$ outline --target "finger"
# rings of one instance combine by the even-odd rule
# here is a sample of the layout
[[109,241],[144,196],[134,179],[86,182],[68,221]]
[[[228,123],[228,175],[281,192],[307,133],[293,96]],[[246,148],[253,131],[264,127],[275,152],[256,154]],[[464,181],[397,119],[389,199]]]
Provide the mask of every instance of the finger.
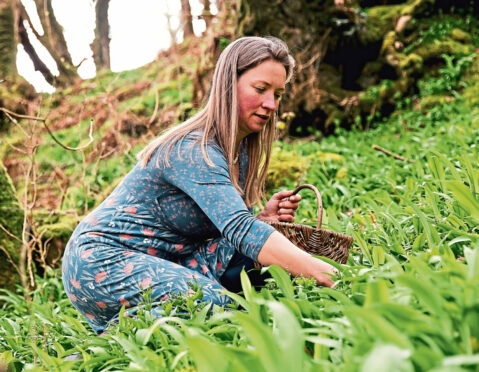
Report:
[[292,196],[293,190],[283,190],[273,195],[273,198],[275,198],[279,200],[286,199]]
[[295,215],[295,211],[292,209],[280,208],[277,213],[279,216],[284,215],[289,215],[293,216]]
[[302,196],[298,194],[294,194],[289,197],[289,201],[297,203],[303,198],[300,197]]
[[279,206],[279,208],[289,209],[296,210],[298,208],[299,204],[298,202],[291,202],[287,201],[285,202],[280,202],[278,206]]
[[299,203],[301,199],[301,196],[297,194],[287,197],[282,199],[281,202],[286,202]]
[[320,274],[315,275],[315,277],[317,284],[323,286],[327,287],[331,287],[334,285],[334,281],[332,281],[330,276],[322,273]]
[[294,222],[294,216],[285,214],[284,215],[280,215],[278,216],[278,220],[281,222]]
[[320,284],[327,287],[333,287],[334,283],[335,282],[331,280],[331,278],[327,277],[329,278],[324,279],[324,281]]

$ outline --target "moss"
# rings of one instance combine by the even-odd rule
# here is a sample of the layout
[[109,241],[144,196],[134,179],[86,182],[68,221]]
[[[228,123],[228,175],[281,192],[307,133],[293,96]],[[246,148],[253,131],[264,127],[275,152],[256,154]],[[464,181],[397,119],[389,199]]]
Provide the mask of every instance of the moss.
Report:
[[403,11],[404,5],[384,5],[382,6],[377,6],[373,7],[369,10],[367,14],[368,18],[368,22],[374,27],[376,32],[379,32],[380,35],[384,35],[392,28],[399,17],[398,15]]
[[[0,230],[0,288],[14,289],[14,284],[19,281],[19,276],[11,262],[9,261],[8,256],[18,266],[21,244],[21,240],[24,216],[23,211],[15,195],[15,190],[6,170],[0,161],[0,225],[4,228]],[[3,229],[9,232],[7,234]]]
[[451,38],[456,41],[467,44],[472,42],[472,39],[470,35],[466,32],[458,28],[454,28],[451,32]]
[[78,218],[73,215],[58,211],[53,213],[46,211],[36,211],[34,214],[35,225],[37,232],[41,235],[43,239],[58,238],[62,239],[66,243],[78,223]]
[[313,157],[311,158],[317,159],[323,163],[330,161],[335,161],[341,163],[345,162],[344,161],[344,157],[338,154],[334,153],[321,152],[317,152],[311,156]]
[[378,97],[374,95],[369,94],[369,91],[363,91],[365,92],[360,92],[359,96],[359,107],[362,113],[363,112],[370,112],[374,106],[378,101]]
[[424,113],[426,113],[432,108],[438,105],[443,105],[452,101],[454,98],[450,96],[449,96],[430,95],[421,99],[419,103],[421,111]]
[[74,215],[59,211],[53,213],[44,210],[34,211],[35,230],[40,237],[44,248],[46,248],[46,264],[53,266],[59,263],[67,243],[78,223],[80,218]]
[[471,106],[479,106],[479,94],[478,96],[479,88],[479,59],[476,58],[471,65],[468,70],[467,74],[465,75],[463,80],[467,82],[467,85],[463,91],[463,96],[467,103]]
[[335,178],[338,179],[346,179],[347,175],[348,169],[344,167],[341,167],[336,174]]
[[423,66],[423,58],[419,55],[415,53],[410,53],[412,54],[406,55],[400,54],[399,62],[398,66],[400,70],[403,74],[411,75],[422,70]]
[[479,94],[478,96],[479,88],[479,79],[477,80],[472,82],[465,88],[463,92],[463,96],[468,105],[473,106],[479,106]]
[[414,16],[420,15],[426,12],[434,6],[435,0],[414,0],[410,1],[402,7],[400,15],[416,15]]
[[383,55],[392,53],[396,53],[396,51],[394,47],[394,44],[397,39],[397,35],[394,31],[390,31],[385,35],[381,48],[381,52],[379,52]]
[[310,163],[309,159],[299,155],[294,151],[289,151],[278,147],[274,147],[270,161],[266,183],[266,188],[269,190],[273,190],[285,186],[287,181],[289,181],[295,185],[301,183],[305,176]]
[[471,45],[465,45],[454,40],[450,38],[447,38],[443,40],[436,40],[430,43],[421,46],[415,49],[414,53],[423,58],[424,62],[431,59],[437,59],[441,58],[442,54],[455,55],[461,54],[465,55],[470,54],[474,51],[474,47]]

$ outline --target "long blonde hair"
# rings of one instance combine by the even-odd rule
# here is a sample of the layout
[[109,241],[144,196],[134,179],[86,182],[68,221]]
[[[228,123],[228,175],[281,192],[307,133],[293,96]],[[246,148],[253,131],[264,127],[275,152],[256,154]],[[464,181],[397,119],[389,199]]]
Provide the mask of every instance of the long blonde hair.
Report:
[[[285,43],[275,37],[243,37],[228,45],[221,54],[217,62],[212,80],[209,96],[205,107],[188,120],[168,130],[150,143],[138,154],[142,166],[145,167],[155,152],[166,150],[165,159],[166,166],[170,166],[169,161],[169,154],[172,148],[177,142],[181,142],[188,134],[194,131],[203,131],[200,142],[203,157],[209,166],[214,166],[207,153],[206,148],[210,139],[215,139],[223,151],[228,165],[232,182],[238,191],[245,196],[246,205],[250,207],[264,198],[264,185],[270,158],[272,145],[275,136],[277,115],[272,115],[262,132],[249,134],[243,141],[248,155],[249,162],[244,190],[241,189],[236,178],[232,176],[235,156],[235,144],[238,133],[239,112],[238,107],[237,86],[238,80],[242,73],[268,60],[273,60],[281,63],[285,68],[288,83],[292,75],[295,62]],[[159,167],[159,156],[155,165]]]

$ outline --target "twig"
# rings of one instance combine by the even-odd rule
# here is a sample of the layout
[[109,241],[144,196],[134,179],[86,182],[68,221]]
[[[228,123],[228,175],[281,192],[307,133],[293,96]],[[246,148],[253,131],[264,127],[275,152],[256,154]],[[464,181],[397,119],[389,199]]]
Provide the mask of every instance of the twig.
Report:
[[56,138],[46,123],[47,118],[35,117],[26,115],[18,114],[7,109],[3,107],[0,107],[0,111],[3,111],[14,123],[18,124],[17,120],[12,117],[13,116],[18,117],[24,119],[34,120],[42,122],[42,123],[51,137],[55,142],[66,150],[75,151],[81,150],[89,146],[94,140],[92,133],[93,131],[93,119],[90,119],[89,137],[89,141],[85,145],[78,147],[70,147],[63,144]]
[[9,110],[3,107],[0,107],[0,111],[2,111],[14,122],[16,122],[16,120],[10,117],[10,115],[21,118],[26,119],[34,120],[39,121],[45,121],[46,119],[47,118],[36,117],[25,115],[19,114]]
[[74,66],[77,70],[81,65],[82,63],[88,60],[88,58],[84,57],[86,58],[84,58],[75,66]]
[[[8,260],[12,265],[16,271],[20,274],[20,270],[11,256],[7,249],[2,246],[0,246],[0,251],[2,251],[6,256]],[[20,242],[22,242],[23,241],[9,231],[1,224],[0,225],[0,229],[6,233],[7,235],[16,240]]]
[[[0,225],[0,229],[4,231],[7,235],[16,240],[20,242],[22,241],[22,240],[13,234],[9,231],[1,224]],[[0,248],[2,248],[3,250],[3,248],[1,245]]]
[[93,129],[93,119],[90,119],[89,137],[89,141],[85,145],[78,147],[70,147],[63,144],[55,137],[49,128],[46,123],[46,121],[43,122],[43,124],[54,141],[63,148],[67,150],[73,151],[77,151],[82,150],[89,146],[94,140],[92,133]]
[[154,121],[156,118],[158,112],[159,104],[159,98],[158,91],[159,90],[155,89],[155,104],[154,111],[152,115],[149,120],[148,125],[148,129],[149,129],[151,125]]
[[417,160],[412,159],[408,159],[400,156],[389,151],[376,145],[372,145],[372,148],[381,152],[398,160],[408,162],[414,162]]

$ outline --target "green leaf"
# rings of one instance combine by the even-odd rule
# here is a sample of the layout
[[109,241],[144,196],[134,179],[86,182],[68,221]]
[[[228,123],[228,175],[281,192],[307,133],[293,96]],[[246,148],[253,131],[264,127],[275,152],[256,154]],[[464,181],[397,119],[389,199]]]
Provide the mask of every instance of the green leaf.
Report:
[[191,336],[186,338],[186,341],[189,347],[192,357],[198,368],[198,372],[208,372],[215,371],[219,372],[228,371],[229,363],[227,358],[221,357],[224,356],[223,350],[219,346],[214,344],[207,339],[197,336]]
[[293,286],[291,282],[290,276],[285,270],[280,267],[276,265],[272,265],[267,268],[267,270],[271,275],[274,279],[278,287],[282,292],[284,296],[288,299],[294,299],[294,290]]
[[455,181],[450,181],[446,183],[448,189],[453,193],[454,197],[461,206],[468,211],[475,222],[479,224],[479,201],[475,198],[470,189],[461,182]]
[[418,301],[424,305],[426,309],[440,319],[444,331],[447,335],[451,335],[451,320],[445,311],[444,300],[440,295],[435,287],[427,281],[423,279],[419,280],[408,274],[404,274],[396,278],[397,282],[409,288],[416,297]]
[[383,248],[379,246],[374,246],[372,250],[372,254],[374,266],[376,268],[385,263],[385,252]]
[[389,290],[385,280],[379,280],[372,282],[368,283],[366,290],[366,298],[364,306],[368,307],[374,304],[381,303],[386,303],[390,302]]
[[255,290],[252,288],[251,283],[248,276],[244,270],[244,267],[240,274],[240,279],[243,291],[243,293],[247,301],[251,301],[255,296]]
[[354,231],[353,234],[354,240],[359,247],[361,251],[366,257],[370,264],[373,264],[373,260],[370,251],[369,246],[366,242],[362,237],[361,233],[357,231]]
[[428,164],[432,174],[434,178],[440,181],[446,180],[445,179],[445,174],[444,169],[440,161],[437,157],[432,156],[428,156]]
[[448,357],[443,359],[442,364],[442,365],[447,367],[451,366],[468,365],[479,365],[479,354],[475,354],[473,355],[459,355]]
[[442,163],[448,167],[454,179],[458,181],[461,181],[462,179],[453,163],[445,156],[437,151],[431,150],[430,152],[434,154],[440,159]]
[[371,308],[350,307],[344,310],[346,315],[355,326],[356,330],[361,335],[364,331],[370,337],[379,339],[388,343],[392,343],[402,349],[412,350],[413,347],[407,336],[401,331]]
[[409,205],[414,211],[417,215],[425,231],[429,244],[430,248],[434,248],[439,244],[440,240],[439,236],[436,229],[435,230],[434,225],[429,222],[423,212],[413,203],[409,201],[405,200],[405,203]]
[[465,254],[466,261],[468,265],[468,280],[471,280],[475,278],[479,278],[479,243],[477,243],[475,249],[471,250],[466,248],[464,252]]
[[380,344],[375,346],[371,352],[366,357],[366,358],[362,364],[360,371],[363,372],[369,372],[378,370],[378,366],[381,371],[396,372],[413,372],[414,370],[413,366],[410,360],[411,352],[400,348],[394,345]]
[[468,157],[464,156],[460,158],[462,164],[464,165],[469,182],[472,192],[476,194],[479,193],[479,172],[473,165],[471,161]]

